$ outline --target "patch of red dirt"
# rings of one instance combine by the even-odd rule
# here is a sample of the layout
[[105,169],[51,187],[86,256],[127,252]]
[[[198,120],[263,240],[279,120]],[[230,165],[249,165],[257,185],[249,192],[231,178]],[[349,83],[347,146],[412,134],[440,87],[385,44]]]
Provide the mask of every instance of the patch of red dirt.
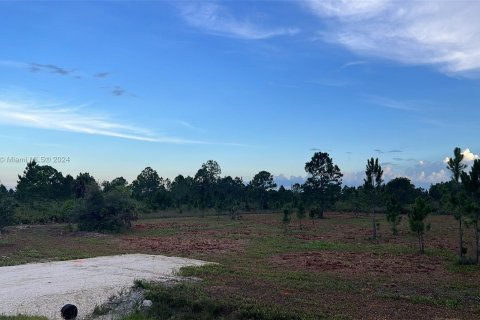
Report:
[[175,234],[155,237],[146,237],[138,236],[122,237],[121,244],[122,249],[144,252],[163,254],[172,254],[186,256],[208,256],[235,253],[243,251],[248,240],[251,236],[252,230],[246,226],[235,228],[210,229],[212,225],[205,223],[184,223],[164,221],[164,222],[159,221],[150,223],[138,223],[134,225],[134,231],[139,231],[160,230],[164,229],[175,230]]
[[138,237],[127,237],[122,239],[122,247],[126,249],[134,249],[142,252],[146,252],[164,254],[172,254],[188,256],[223,254],[238,252],[243,251],[246,244],[246,240],[229,238],[217,238],[207,237],[216,234],[212,231],[208,231],[201,234],[203,235],[194,234],[169,237],[152,237],[148,238]]
[[426,277],[422,274],[440,275],[444,269],[442,263],[437,258],[415,254],[395,255],[382,255],[374,253],[360,253],[329,251],[322,251],[318,252],[311,252],[291,253],[274,256],[269,260],[273,267],[320,272],[331,272],[340,275],[356,276],[371,275],[385,275],[413,277],[419,276]]
[[133,226],[134,230],[151,230],[167,228],[170,229],[176,229],[183,230],[198,229],[202,228],[209,227],[209,225],[205,223],[189,223],[163,222],[157,222],[153,223],[138,223]]

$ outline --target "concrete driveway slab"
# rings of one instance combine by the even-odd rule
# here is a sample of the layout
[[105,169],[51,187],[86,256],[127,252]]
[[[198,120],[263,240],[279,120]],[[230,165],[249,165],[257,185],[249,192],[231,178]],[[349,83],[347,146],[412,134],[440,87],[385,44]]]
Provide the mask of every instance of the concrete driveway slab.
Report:
[[7,315],[15,315],[20,314],[45,316],[50,319],[61,319],[60,310],[67,303],[75,304],[79,310],[79,320],[91,313],[96,306],[107,302],[110,297],[130,288],[136,279],[167,281],[175,277],[175,272],[184,266],[196,266],[205,265],[204,261],[182,258],[140,254],[111,256],[65,261],[29,264],[16,266],[0,267],[0,314]]

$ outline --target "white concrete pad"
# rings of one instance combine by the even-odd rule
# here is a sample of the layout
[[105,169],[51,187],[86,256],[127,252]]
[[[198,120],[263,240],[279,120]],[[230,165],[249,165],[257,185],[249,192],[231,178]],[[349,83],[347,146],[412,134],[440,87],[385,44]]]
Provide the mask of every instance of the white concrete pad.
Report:
[[49,319],[61,319],[60,310],[67,303],[75,304],[79,310],[78,320],[91,313],[96,306],[107,302],[109,298],[131,287],[135,279],[166,281],[172,278],[177,270],[184,266],[199,266],[206,263],[205,261],[165,256],[137,254],[131,254],[65,261],[29,264],[16,266],[0,267],[0,314],[7,315],[15,315],[20,314],[45,316]]

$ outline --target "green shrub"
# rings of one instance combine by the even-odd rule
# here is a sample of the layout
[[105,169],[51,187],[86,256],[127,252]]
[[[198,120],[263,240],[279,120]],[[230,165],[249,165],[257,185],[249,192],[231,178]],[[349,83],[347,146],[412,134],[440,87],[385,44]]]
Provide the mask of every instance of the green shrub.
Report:
[[85,198],[78,203],[74,211],[74,219],[78,224],[79,230],[86,231],[100,231],[121,232],[131,228],[131,222],[137,219],[137,214],[135,202],[131,198],[128,192],[125,188],[116,188],[108,192],[103,192],[97,187],[92,187],[87,192]]
[[14,224],[15,220],[14,218],[15,208],[16,205],[15,200],[8,196],[1,196],[0,201],[0,231],[5,227]]
[[19,203],[15,210],[15,219],[18,223],[27,224],[41,223],[58,222],[67,222],[74,209],[75,205],[74,200],[54,201],[56,200],[44,200],[40,201],[33,201],[25,203]]

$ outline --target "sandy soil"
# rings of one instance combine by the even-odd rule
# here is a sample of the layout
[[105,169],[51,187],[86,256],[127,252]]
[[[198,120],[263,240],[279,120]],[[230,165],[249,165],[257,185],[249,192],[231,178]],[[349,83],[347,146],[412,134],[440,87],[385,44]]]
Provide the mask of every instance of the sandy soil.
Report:
[[60,312],[61,307],[68,303],[75,304],[79,310],[79,319],[91,313],[96,306],[107,302],[109,298],[131,287],[135,279],[167,281],[175,277],[174,273],[183,266],[202,265],[207,262],[197,260],[155,255],[131,254],[127,255],[112,256],[56,262],[30,264],[0,268],[0,314],[9,315],[21,314],[46,316],[50,319],[61,319]]

